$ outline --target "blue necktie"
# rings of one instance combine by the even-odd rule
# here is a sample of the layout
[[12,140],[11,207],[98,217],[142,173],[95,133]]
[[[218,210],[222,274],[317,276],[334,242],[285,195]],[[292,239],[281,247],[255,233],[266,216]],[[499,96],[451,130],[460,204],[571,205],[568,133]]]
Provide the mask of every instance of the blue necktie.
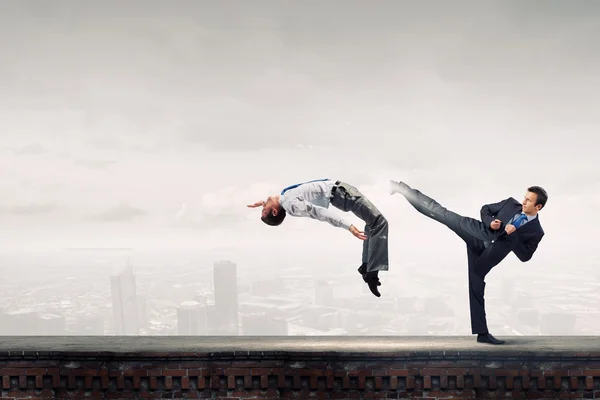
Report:
[[513,223],[513,225],[516,227],[514,228],[519,228],[522,224],[527,218],[526,214],[521,214],[519,218],[516,219]]
[[281,195],[282,195],[287,191],[291,189],[293,189],[303,184],[312,182],[321,181],[325,181],[329,180],[329,178],[326,178],[322,179],[317,179],[306,182],[300,183],[293,185],[289,186],[282,190]]

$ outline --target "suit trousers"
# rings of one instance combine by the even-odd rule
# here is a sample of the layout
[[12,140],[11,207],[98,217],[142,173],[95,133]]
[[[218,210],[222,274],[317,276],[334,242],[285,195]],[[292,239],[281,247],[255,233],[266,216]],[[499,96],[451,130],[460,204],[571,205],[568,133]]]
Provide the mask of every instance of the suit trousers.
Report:
[[389,270],[388,245],[388,221],[371,201],[364,196],[356,187],[344,182],[340,182],[334,191],[330,200],[331,205],[345,212],[352,212],[365,223],[364,231],[367,237],[363,242],[362,261],[366,266],[366,272],[385,271]]
[[471,326],[473,334],[484,334],[489,333],[486,319],[484,295],[485,289],[485,277],[491,268],[482,263],[477,263],[486,248],[486,244],[495,240],[497,234],[478,220],[460,215],[447,209],[431,198],[417,190],[410,187],[404,183],[399,182],[399,191],[415,209],[424,215],[443,224],[458,235],[466,243],[467,249],[469,288],[469,295]]

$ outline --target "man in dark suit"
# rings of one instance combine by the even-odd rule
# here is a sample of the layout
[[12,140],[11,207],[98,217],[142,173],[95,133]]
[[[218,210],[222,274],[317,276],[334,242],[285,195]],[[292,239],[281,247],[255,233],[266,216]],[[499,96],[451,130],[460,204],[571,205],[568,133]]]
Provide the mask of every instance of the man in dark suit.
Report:
[[548,196],[545,190],[537,185],[528,188],[522,203],[511,197],[496,203],[484,205],[481,209],[481,221],[460,215],[447,209],[431,198],[401,182],[391,181],[391,194],[401,193],[413,207],[423,214],[445,225],[463,239],[467,245],[470,310],[472,333],[477,335],[477,342],[501,344],[505,342],[497,339],[488,331],[484,302],[485,276],[512,251],[523,262],[530,261],[544,234],[539,219],[538,213],[546,204]]

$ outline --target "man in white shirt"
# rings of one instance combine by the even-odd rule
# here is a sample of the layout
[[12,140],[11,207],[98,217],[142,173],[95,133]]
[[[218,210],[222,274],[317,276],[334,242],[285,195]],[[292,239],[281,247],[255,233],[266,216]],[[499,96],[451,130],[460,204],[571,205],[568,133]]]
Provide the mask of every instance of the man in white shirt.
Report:
[[[386,219],[376,207],[355,187],[347,183],[339,181],[334,182],[327,178],[292,185],[283,189],[280,195],[269,196],[266,201],[260,201],[248,206],[252,208],[262,206],[261,220],[269,226],[279,226],[288,214],[297,217],[307,217],[328,223],[333,226],[349,230],[354,236],[363,241],[362,264],[358,270],[374,295],[380,297],[377,286],[381,285],[378,276],[378,271],[388,271],[388,223]],[[359,218],[365,222],[365,232],[360,230],[329,209],[330,204],[345,212],[351,211]]]

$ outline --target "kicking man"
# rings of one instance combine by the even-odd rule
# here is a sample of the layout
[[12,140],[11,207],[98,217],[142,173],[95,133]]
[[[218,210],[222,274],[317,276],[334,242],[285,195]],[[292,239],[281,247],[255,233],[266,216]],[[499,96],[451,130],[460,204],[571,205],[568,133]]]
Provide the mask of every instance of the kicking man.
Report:
[[538,213],[546,204],[548,196],[545,190],[538,186],[528,187],[522,203],[511,197],[496,203],[484,205],[481,209],[481,221],[460,215],[447,209],[431,198],[403,182],[391,181],[391,193],[401,193],[415,209],[426,216],[445,225],[466,242],[468,261],[469,295],[472,334],[477,334],[477,342],[496,344],[504,344],[503,340],[496,339],[489,331],[487,325],[484,300],[485,278],[492,268],[498,264],[512,251],[524,263],[531,259],[544,235]]

